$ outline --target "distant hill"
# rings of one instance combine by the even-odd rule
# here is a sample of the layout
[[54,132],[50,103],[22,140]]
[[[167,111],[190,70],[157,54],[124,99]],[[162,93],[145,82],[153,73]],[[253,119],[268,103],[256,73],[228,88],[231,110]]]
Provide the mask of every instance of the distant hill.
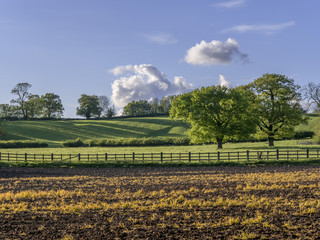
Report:
[[60,145],[61,142],[79,137],[83,139],[98,138],[139,137],[157,137],[161,136],[180,137],[187,136],[187,132],[189,129],[188,125],[182,122],[183,121],[173,120],[168,117],[134,117],[130,118],[118,118],[107,120],[45,120],[23,121],[8,121],[4,123],[4,127],[7,132],[6,140],[39,140],[47,142],[52,146]]

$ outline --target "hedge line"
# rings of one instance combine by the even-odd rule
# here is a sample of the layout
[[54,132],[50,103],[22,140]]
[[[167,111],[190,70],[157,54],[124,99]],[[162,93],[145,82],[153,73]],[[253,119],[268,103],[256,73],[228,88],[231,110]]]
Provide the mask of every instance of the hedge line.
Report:
[[36,141],[24,140],[11,140],[7,141],[0,141],[0,148],[41,148],[48,147],[48,143]]
[[[176,146],[189,145],[191,141],[189,137],[158,137],[154,138],[148,137],[150,138],[126,138],[104,139],[90,139],[85,141],[80,138],[73,140],[69,140],[62,143],[63,147],[108,147],[131,146],[155,146],[174,145]],[[300,131],[295,133],[293,139],[298,139],[311,138],[314,136],[314,132],[310,131]],[[254,138],[249,141],[265,141],[268,139],[254,139]],[[233,142],[240,142],[238,141],[230,141]]]
[[189,145],[190,143],[190,138],[188,137],[180,137],[174,138],[166,137],[160,138],[162,137],[158,137],[156,138],[127,138],[105,139],[91,139],[84,141],[82,139],[78,138],[74,140],[70,140],[65,142],[63,142],[63,146],[66,147],[97,147],[95,146],[102,147],[108,147],[131,146],[150,146],[177,145],[175,146],[184,145]]

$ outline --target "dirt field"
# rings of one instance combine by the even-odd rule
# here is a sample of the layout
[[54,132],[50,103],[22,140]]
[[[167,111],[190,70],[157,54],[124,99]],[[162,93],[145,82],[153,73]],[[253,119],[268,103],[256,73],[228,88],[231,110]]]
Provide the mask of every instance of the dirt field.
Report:
[[84,169],[50,168],[44,169],[34,168],[0,168],[0,239],[264,239],[320,239],[320,166],[264,166],[262,167],[233,167],[125,168]]

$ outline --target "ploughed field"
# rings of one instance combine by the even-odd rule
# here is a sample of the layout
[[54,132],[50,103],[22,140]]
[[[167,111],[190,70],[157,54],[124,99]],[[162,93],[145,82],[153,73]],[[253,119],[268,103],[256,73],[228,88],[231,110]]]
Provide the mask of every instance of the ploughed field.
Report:
[[306,239],[320,239],[320,166],[261,166],[259,167],[209,167],[117,168],[74,168],[0,168],[0,239],[149,239],[205,239],[209,238],[226,239],[291,239],[295,238]]

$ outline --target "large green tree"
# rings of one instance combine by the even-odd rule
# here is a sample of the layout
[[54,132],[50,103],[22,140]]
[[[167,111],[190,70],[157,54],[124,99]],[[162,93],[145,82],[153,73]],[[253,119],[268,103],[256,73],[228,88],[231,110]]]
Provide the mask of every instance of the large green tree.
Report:
[[264,74],[263,76],[257,79],[247,87],[255,92],[254,104],[256,109],[256,113],[259,118],[259,122],[258,124],[260,132],[268,137],[269,146],[274,146],[274,139],[292,135],[293,135],[295,126],[306,121],[306,116],[305,118],[300,104],[301,100],[301,95],[298,91],[300,87],[293,82],[295,81],[283,75],[277,74]]
[[28,118],[36,118],[40,116],[41,115],[42,105],[40,96],[36,94],[31,94],[28,96],[28,100],[25,103],[25,107],[28,113]]
[[174,118],[181,118],[192,126],[190,134],[193,142],[200,143],[217,143],[218,149],[222,149],[222,145],[225,140],[232,139],[244,139],[256,131],[256,123],[257,119],[253,113],[253,108],[247,93],[241,88],[234,88],[230,89],[222,86],[212,86],[208,87],[204,87],[185,94],[179,95],[172,103],[170,112],[170,116]]
[[64,109],[60,96],[53,93],[46,93],[45,95],[41,96],[41,100],[42,112],[43,116],[47,118],[60,118],[63,114]]
[[90,95],[82,94],[80,98],[79,97],[78,102],[80,105],[77,109],[76,115],[77,113],[77,115],[86,117],[86,119],[90,119],[92,117],[99,117],[101,114],[102,109],[101,108],[99,105],[99,97],[95,95]]
[[26,101],[27,101],[30,95],[29,90],[30,89],[32,85],[28,83],[19,83],[12,89],[11,93],[17,96],[17,98],[10,101],[13,103],[19,104],[18,105],[19,107],[22,112],[24,120],[28,118],[28,110],[26,105]]
[[126,116],[137,116],[150,115],[152,110],[151,105],[148,101],[144,100],[141,100],[137,101],[133,101],[127,104],[124,108],[123,114]]

